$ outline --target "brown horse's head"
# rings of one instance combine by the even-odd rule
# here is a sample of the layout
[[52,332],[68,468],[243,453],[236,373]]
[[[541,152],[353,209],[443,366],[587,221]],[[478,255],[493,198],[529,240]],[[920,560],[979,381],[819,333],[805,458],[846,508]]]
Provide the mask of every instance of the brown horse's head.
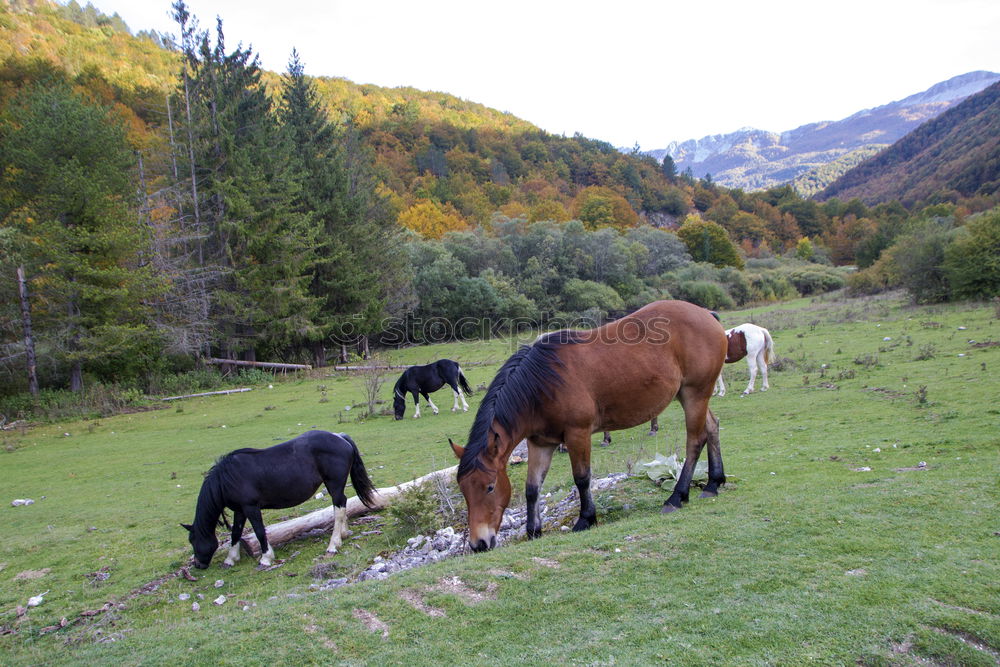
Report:
[[504,511],[508,505],[511,497],[511,486],[506,469],[506,463],[503,458],[507,450],[500,446],[499,437],[496,433],[492,433],[492,442],[477,455],[472,452],[466,453],[466,449],[448,439],[453,451],[460,460],[458,483],[468,506],[469,546],[475,553],[491,549],[497,545],[497,537]]

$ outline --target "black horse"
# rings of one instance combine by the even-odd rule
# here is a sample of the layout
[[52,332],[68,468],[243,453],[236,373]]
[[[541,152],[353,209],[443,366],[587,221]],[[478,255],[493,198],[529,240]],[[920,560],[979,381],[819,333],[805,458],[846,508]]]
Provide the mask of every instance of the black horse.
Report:
[[468,411],[468,405],[461,390],[471,395],[472,391],[458,363],[449,359],[442,359],[430,364],[408,368],[401,375],[394,387],[394,416],[397,421],[404,417],[406,402],[406,393],[412,394],[416,410],[413,418],[420,418],[419,394],[423,396],[435,415],[439,413],[438,407],[431,401],[429,394],[438,390],[447,383],[452,388],[454,396],[453,412],[458,410],[459,399],[461,401],[463,411]]
[[330,494],[335,511],[335,521],[328,552],[335,552],[348,532],[347,527],[345,486],[348,475],[359,498],[368,508],[373,506],[375,489],[367,473],[356,445],[348,435],[315,430],[304,433],[289,441],[264,449],[245,448],[233,451],[219,458],[206,475],[199,494],[193,525],[181,524],[189,533],[189,540],[194,550],[194,566],[201,569],[207,568],[219,544],[215,530],[226,507],[233,511],[231,546],[223,567],[229,567],[239,560],[239,549],[245,520],[249,519],[261,549],[260,567],[273,564],[274,552],[267,539],[260,509],[277,509],[295,506],[310,498],[322,482]]

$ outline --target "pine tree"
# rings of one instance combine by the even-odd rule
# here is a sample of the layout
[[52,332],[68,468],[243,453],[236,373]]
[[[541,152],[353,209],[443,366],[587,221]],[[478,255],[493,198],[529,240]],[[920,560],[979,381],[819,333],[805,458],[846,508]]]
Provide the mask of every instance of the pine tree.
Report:
[[175,14],[182,28],[185,67],[180,91],[191,110],[184,123],[191,142],[193,199],[203,241],[198,260],[216,276],[209,288],[211,319],[220,353],[230,359],[239,353],[253,360],[258,352],[279,356],[290,350],[298,340],[314,335],[314,318],[319,303],[308,291],[313,266],[315,237],[308,212],[296,205],[300,192],[290,138],[282,129],[263,83],[257,55],[241,47],[227,54],[221,19],[217,23],[214,45],[205,32],[195,32],[182,0],[174,3]]
[[135,155],[126,142],[124,124],[108,109],[91,103],[63,83],[48,83],[24,90],[14,99],[0,128],[0,218],[2,227],[13,231],[19,257],[24,261],[33,299],[32,318],[40,343],[55,358],[73,390],[82,390],[85,370],[105,378],[137,374],[158,357],[159,343],[148,327],[146,302],[154,293],[154,275],[143,254],[149,243],[144,229],[135,223]]
[[297,52],[293,51],[283,83],[280,118],[294,155],[293,176],[299,188],[293,209],[311,221],[317,258],[311,273],[310,294],[320,302],[317,325],[303,341],[311,343],[315,364],[325,365],[324,343],[331,340],[346,342],[378,331],[398,288],[405,282],[401,244],[397,240],[397,227],[390,217],[387,204],[377,192],[369,156],[362,150],[356,133],[348,123],[340,128],[334,126],[319,101],[314,85],[306,76]]

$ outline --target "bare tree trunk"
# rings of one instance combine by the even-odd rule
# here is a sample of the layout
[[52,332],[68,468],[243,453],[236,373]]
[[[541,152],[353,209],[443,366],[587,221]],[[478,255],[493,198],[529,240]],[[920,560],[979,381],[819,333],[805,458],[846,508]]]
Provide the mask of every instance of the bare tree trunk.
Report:
[[319,368],[326,366],[326,353],[323,341],[314,341],[312,345],[312,353],[314,362],[313,366]]
[[24,271],[24,267],[17,267],[17,273],[25,346],[27,363],[28,383],[29,391],[33,396],[37,396],[39,392],[36,358],[30,312],[30,305]]
[[204,266],[203,243],[200,239],[201,233],[201,224],[194,149],[194,137],[193,135],[188,76],[185,70],[184,77],[184,87],[187,122],[188,147],[190,166],[193,208],[195,221],[195,226],[199,235],[198,250],[199,266]]
[[346,345],[342,344],[341,346],[339,359],[341,364],[346,364],[348,360],[348,356],[347,349]]
[[176,149],[173,124],[171,103],[169,93],[166,96],[166,103],[169,135],[170,147],[170,153],[172,164],[172,168],[173,178],[175,182],[178,180],[178,171],[176,155]]

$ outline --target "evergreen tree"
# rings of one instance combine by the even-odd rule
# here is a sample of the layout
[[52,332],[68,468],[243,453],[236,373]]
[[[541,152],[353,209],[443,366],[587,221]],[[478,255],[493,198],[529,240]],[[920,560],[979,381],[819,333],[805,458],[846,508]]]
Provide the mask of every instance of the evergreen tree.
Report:
[[295,156],[292,177],[299,187],[292,208],[310,220],[312,237],[316,239],[316,261],[311,270],[309,292],[319,303],[316,325],[306,338],[311,344],[316,365],[325,365],[324,343],[332,339],[343,342],[378,331],[392,301],[398,299],[395,291],[406,283],[404,272],[405,260],[398,237],[398,229],[383,198],[378,194],[368,155],[361,149],[356,132],[347,124],[342,128],[334,127],[319,101],[314,85],[306,76],[297,52],[293,51],[283,83],[280,119]]
[[258,352],[280,356],[298,341],[313,334],[317,300],[309,294],[315,239],[309,216],[297,203],[300,192],[290,140],[279,124],[277,116],[263,84],[258,59],[249,49],[238,48],[227,54],[221,20],[217,22],[215,43],[211,43],[206,32],[197,32],[182,0],[174,3],[175,16],[181,27],[185,66],[182,83],[183,106],[191,110],[184,123],[191,142],[193,203],[202,243],[198,254],[201,264],[216,269],[214,282],[209,286],[210,315],[221,353],[231,358],[240,353],[253,360]]
[[106,378],[134,375],[153,363],[158,354],[157,339],[147,327],[145,302],[154,292],[154,277],[144,255],[148,240],[135,212],[135,155],[126,142],[124,124],[109,109],[92,104],[64,84],[50,83],[23,90],[12,102],[0,130],[0,225],[6,230],[25,266],[31,288],[34,327],[41,343],[57,361],[59,372],[68,374],[71,389],[81,391],[85,370]]

